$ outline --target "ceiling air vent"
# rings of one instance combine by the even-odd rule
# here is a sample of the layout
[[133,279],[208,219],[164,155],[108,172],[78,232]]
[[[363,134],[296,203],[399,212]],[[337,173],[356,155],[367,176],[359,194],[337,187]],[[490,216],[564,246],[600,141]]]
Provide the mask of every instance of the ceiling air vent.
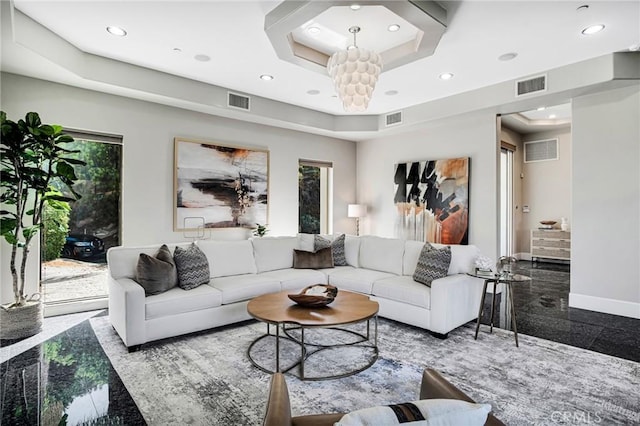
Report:
[[543,161],[554,160],[558,160],[558,139],[549,139],[547,140],[533,141],[524,143],[524,162],[526,163]]
[[547,90],[546,79],[546,75],[542,75],[534,77],[524,80],[520,80],[516,81],[516,97],[533,94],[541,92],[545,92]]
[[246,96],[241,95],[230,92],[228,92],[228,106],[234,108],[241,109],[246,111],[250,111],[250,98]]
[[402,113],[400,110],[399,112],[391,113],[386,115],[386,127],[392,126],[394,125],[398,125],[402,123]]

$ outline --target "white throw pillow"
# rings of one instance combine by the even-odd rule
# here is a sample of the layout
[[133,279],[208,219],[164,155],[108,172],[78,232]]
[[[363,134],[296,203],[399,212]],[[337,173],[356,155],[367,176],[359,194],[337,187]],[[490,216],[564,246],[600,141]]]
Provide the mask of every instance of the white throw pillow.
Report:
[[294,236],[290,237],[271,237],[255,238],[251,240],[253,245],[254,254],[258,273],[275,270],[293,268],[293,254],[298,244],[298,238]]
[[[492,407],[488,404],[479,404],[453,399],[431,399],[415,401],[405,404],[396,404],[396,408],[411,404],[418,409],[424,420],[410,421],[400,421],[394,410],[389,406],[381,406],[368,408],[351,412],[342,417],[334,426],[383,426],[404,424],[436,426],[483,426]],[[406,408],[397,411],[406,412]]]
[[351,235],[345,235],[345,257],[348,265],[355,267],[359,267],[360,237]]
[[297,237],[298,241],[297,249],[310,252],[314,252],[314,242],[315,234],[303,233],[298,233]]

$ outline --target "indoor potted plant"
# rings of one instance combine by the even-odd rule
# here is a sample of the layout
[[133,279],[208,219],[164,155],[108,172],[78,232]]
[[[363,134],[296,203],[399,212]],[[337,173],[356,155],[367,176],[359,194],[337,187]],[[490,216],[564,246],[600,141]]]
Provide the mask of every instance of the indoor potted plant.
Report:
[[[42,216],[45,204],[61,209],[64,202],[72,201],[80,197],[72,188],[77,179],[74,169],[74,165],[85,165],[83,161],[68,157],[76,152],[63,148],[64,144],[75,141],[72,137],[63,133],[61,126],[42,124],[39,115],[33,112],[26,114],[25,119],[15,122],[8,120],[4,111],[0,111],[1,138],[0,143],[0,171],[1,177],[0,208],[0,233],[11,247],[10,267],[14,297],[14,301],[0,307],[0,338],[4,340],[14,340],[34,335],[40,331],[42,320],[42,310],[38,292],[30,296],[25,293],[25,280],[30,244],[42,225]],[[51,185],[54,180],[58,180],[70,190],[71,197],[64,196],[53,189]]]

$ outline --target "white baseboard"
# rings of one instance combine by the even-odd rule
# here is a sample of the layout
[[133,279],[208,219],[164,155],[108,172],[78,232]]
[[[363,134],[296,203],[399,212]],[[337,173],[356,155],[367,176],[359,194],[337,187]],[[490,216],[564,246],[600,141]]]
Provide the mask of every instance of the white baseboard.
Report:
[[532,259],[531,253],[517,253],[513,256],[517,258],[516,259],[520,260],[531,261]]
[[624,301],[613,299],[597,297],[574,293],[569,293],[569,307],[582,309],[600,312],[633,318],[640,319],[640,303]]
[[104,309],[108,307],[108,298],[102,298],[98,299],[94,299],[73,301],[58,303],[44,304],[44,316],[47,317],[62,315],[95,310]]

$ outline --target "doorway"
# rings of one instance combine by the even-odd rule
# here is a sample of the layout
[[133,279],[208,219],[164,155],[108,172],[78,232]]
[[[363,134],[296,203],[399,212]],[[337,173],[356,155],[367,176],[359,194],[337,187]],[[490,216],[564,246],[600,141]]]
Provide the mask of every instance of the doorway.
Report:
[[[76,152],[68,156],[83,161],[87,164],[74,166],[78,180],[73,189],[80,194],[81,198],[56,209],[45,208],[43,218],[44,226],[41,244],[41,286],[45,307],[45,315],[55,315],[105,307],[108,295],[106,253],[109,248],[120,244],[120,218],[122,137],[101,134],[64,130],[76,140],[64,147]],[[69,190],[60,182],[53,182],[54,188],[63,193]]]
[[501,141],[500,164],[500,247],[499,256],[513,256],[513,214],[514,208],[513,177],[513,154],[515,150],[515,146]]
[[[533,232],[550,229],[559,231],[564,220],[566,228],[571,221],[571,103],[552,106],[542,106],[537,109],[499,116],[498,122],[500,146],[500,255],[511,255],[522,260],[532,260],[532,240]],[[555,261],[551,256],[541,260],[548,261]]]

